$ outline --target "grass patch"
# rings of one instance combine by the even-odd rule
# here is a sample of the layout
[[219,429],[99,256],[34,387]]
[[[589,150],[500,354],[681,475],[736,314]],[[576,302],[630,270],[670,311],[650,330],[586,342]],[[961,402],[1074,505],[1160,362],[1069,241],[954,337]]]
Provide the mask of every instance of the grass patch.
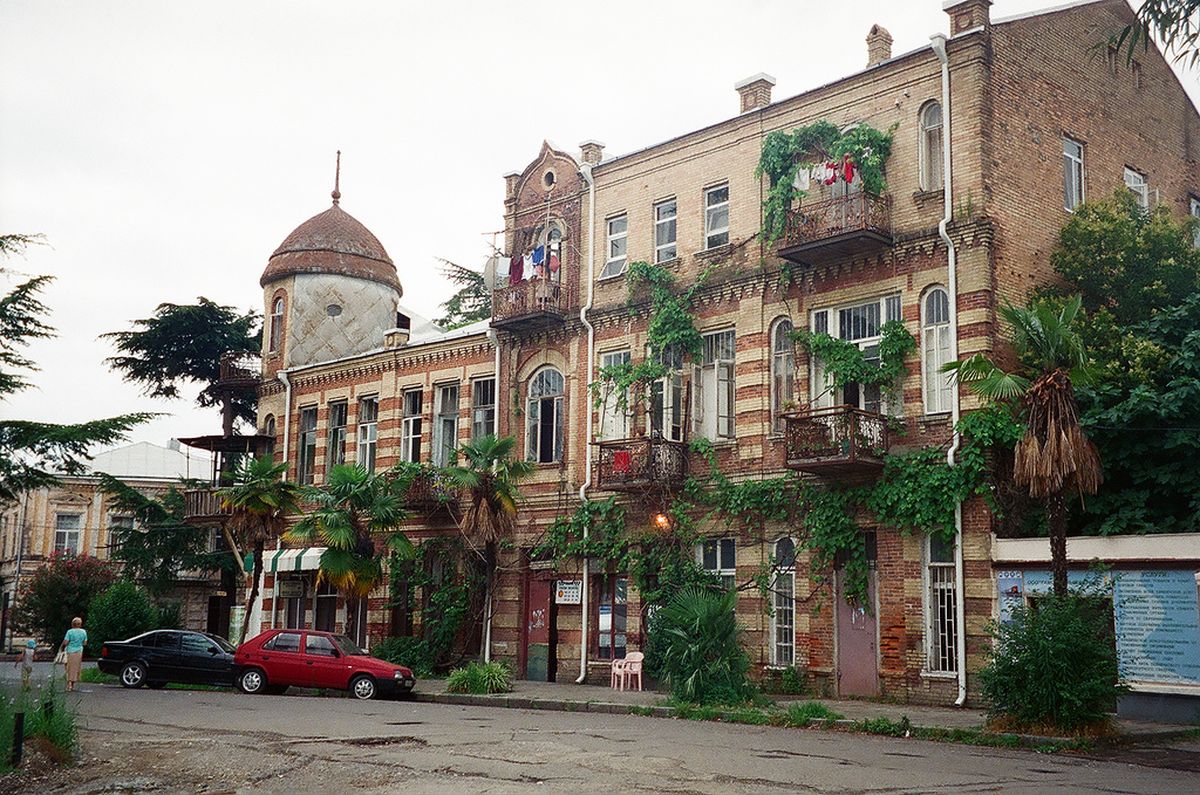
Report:
[[19,711],[25,714],[24,734],[26,741],[40,744],[46,756],[54,761],[65,764],[73,758],[78,742],[77,714],[74,706],[69,703],[56,681],[26,689],[19,686],[0,689],[0,774],[10,770],[10,751],[12,747],[15,716]]
[[491,694],[511,692],[511,672],[505,664],[494,661],[485,664],[477,662],[472,662],[460,668],[451,671],[447,679],[447,693]]
[[119,681],[117,675],[108,674],[103,672],[97,668],[84,668],[80,674],[80,683],[103,684],[115,684]]
[[808,702],[790,704],[784,712],[785,723],[783,725],[798,727],[806,726],[812,721],[820,721],[824,722],[844,719],[843,715],[818,702],[810,701]]

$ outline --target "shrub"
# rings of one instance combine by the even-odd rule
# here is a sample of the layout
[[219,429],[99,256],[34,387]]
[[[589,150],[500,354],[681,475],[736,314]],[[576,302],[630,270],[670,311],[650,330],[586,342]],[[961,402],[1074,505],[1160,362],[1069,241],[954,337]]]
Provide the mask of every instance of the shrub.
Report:
[[372,655],[383,660],[410,668],[417,676],[426,678],[433,675],[433,655],[428,643],[422,638],[403,636],[387,638],[375,645],[371,651]]
[[507,692],[511,691],[511,673],[505,664],[497,662],[482,663],[472,662],[450,672],[447,682],[447,691],[453,693],[490,694]]
[[89,607],[88,640],[89,649],[96,654],[103,642],[126,639],[158,627],[160,615],[145,591],[129,580],[119,580],[93,599]]
[[841,720],[843,715],[818,702],[791,703],[787,708],[785,721],[786,725],[804,727],[812,720]]
[[180,603],[176,601],[159,603],[156,607],[157,616],[155,629],[178,629],[183,627],[182,609]]
[[57,647],[61,642],[74,617],[82,617],[88,626],[89,607],[93,598],[107,589],[116,579],[115,569],[110,563],[88,556],[75,556],[55,554],[27,580],[22,588],[15,622],[19,629],[34,634],[52,647]]
[[989,706],[989,719],[1017,730],[1078,732],[1106,724],[1118,696],[1128,689],[1120,681],[1108,603],[1086,594],[1072,593],[1065,597],[1045,596],[1029,606],[1016,606],[1011,622],[990,627],[994,643],[986,666],[980,673],[981,688]]
[[662,651],[659,670],[674,699],[695,703],[742,703],[755,691],[748,678],[749,661],[739,642],[739,634],[734,613],[736,594],[731,591],[722,593],[702,588],[685,588],[673,597],[660,611],[652,625],[652,632],[658,635],[654,646]]

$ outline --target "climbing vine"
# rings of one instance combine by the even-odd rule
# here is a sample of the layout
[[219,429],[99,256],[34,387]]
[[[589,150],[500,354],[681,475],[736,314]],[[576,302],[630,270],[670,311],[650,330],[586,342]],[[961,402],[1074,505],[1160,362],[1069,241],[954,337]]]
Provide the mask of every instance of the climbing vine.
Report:
[[819,359],[832,388],[837,391],[850,383],[879,386],[889,398],[894,398],[906,373],[905,358],[916,349],[916,341],[901,321],[892,320],[885,323],[881,329],[881,338],[877,348],[878,360],[868,359],[861,348],[854,343],[833,337],[827,333],[814,333],[805,329],[793,331],[791,336],[811,355]]
[[418,606],[415,602],[415,593],[418,589],[425,597],[420,607],[421,635],[408,643],[407,653],[417,658],[407,665],[417,663],[429,670],[441,669],[458,661],[466,648],[464,633],[476,618],[481,617],[486,580],[480,558],[458,537],[429,538],[418,546],[412,559],[393,558],[390,567],[390,607],[402,607],[411,614]]
[[764,140],[756,175],[769,177],[769,187],[763,206],[763,236],[769,243],[779,239],[786,229],[787,213],[796,199],[805,196],[806,192],[797,185],[797,174],[818,164],[844,162],[847,156],[860,177],[863,190],[872,195],[881,195],[886,189],[884,166],[890,154],[896,125],[883,132],[862,122],[843,131],[825,119],[789,132],[776,131],[767,135]]

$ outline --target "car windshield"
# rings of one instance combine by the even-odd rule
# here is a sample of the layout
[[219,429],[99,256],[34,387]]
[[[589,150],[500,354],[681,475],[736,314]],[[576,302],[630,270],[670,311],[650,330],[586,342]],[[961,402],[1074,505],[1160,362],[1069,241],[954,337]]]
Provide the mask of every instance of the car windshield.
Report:
[[212,641],[223,651],[229,653],[234,653],[236,650],[232,644],[222,637],[214,635],[206,635]]
[[342,653],[349,655],[357,655],[361,656],[366,654],[348,637],[343,635],[334,635],[333,640]]

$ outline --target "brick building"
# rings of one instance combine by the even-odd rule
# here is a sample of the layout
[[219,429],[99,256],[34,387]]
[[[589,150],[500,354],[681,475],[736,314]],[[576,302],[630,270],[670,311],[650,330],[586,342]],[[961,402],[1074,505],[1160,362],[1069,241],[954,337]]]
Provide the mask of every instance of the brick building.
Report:
[[[1008,19],[990,19],[990,0],[948,0],[949,34],[897,56],[883,27],[869,30],[866,69],[790,98],[772,101],[773,78],[759,74],[738,83],[737,116],[626,155],[606,158],[599,142],[585,141],[578,158],[545,144],[529,166],[505,177],[505,251],[513,263],[494,291],[492,321],[447,333],[401,309],[396,270],[378,240],[336,205],[298,228],[272,257],[262,280],[268,317],[259,428],[302,481],[319,483],[328,461],[355,460],[381,468],[403,459],[444,463],[445,451],[496,424],[537,468],[525,486],[517,536],[503,549],[488,651],[530,678],[605,680],[610,659],[638,646],[643,608],[626,574],[529,559],[552,519],[575,509],[579,499],[623,495],[630,522],[650,522],[662,504],[640,497],[636,461],[654,461],[650,475],[671,487],[708,464],[689,457],[686,440],[709,438],[721,470],[732,480],[773,477],[791,470],[823,481],[875,477],[891,425],[891,449],[952,444],[954,416],[976,405],[937,373],[940,363],[998,347],[997,305],[1053,278],[1048,256],[1073,206],[1126,185],[1146,203],[1165,203],[1179,213],[1200,213],[1200,118],[1172,71],[1153,46],[1129,67],[1114,52],[1097,58],[1093,45],[1133,17],[1123,0],[1095,0]],[[843,599],[836,575],[829,598],[814,598],[802,550],[792,571],[776,571],[773,611],[755,589],[741,591],[736,609],[756,671],[796,665],[828,692],[946,703],[970,696],[996,600],[992,569],[993,518],[981,500],[962,505],[959,542],[946,546],[861,519],[871,561],[870,606],[856,607]],[[764,181],[754,174],[766,135],[819,121],[894,130],[885,195],[873,196],[852,182],[815,187],[792,212],[786,234],[773,244],[762,237]],[[696,291],[696,326],[705,335],[701,359],[655,387],[649,410],[628,415],[606,402],[598,409],[589,390],[601,365],[640,359],[647,343],[648,304],[628,301],[625,273],[639,259],[660,265]],[[793,327],[828,332],[872,353],[885,321],[901,320],[918,342],[895,401],[859,384],[830,391],[819,369],[786,336]],[[749,536],[712,519],[702,526],[697,562],[736,583],[751,581],[766,561],[790,555],[792,529],[780,526]],[[346,604],[315,587],[313,554],[280,552],[275,556],[305,584],[280,587],[283,576],[267,577],[258,625],[304,621],[323,595],[325,625],[344,625]],[[367,642],[409,629],[382,592],[360,607]],[[861,430],[821,452],[797,443],[815,428],[827,436],[850,420]],[[452,521],[418,518],[411,528],[417,537],[457,531]],[[555,599],[556,585],[580,584],[579,599]]]

